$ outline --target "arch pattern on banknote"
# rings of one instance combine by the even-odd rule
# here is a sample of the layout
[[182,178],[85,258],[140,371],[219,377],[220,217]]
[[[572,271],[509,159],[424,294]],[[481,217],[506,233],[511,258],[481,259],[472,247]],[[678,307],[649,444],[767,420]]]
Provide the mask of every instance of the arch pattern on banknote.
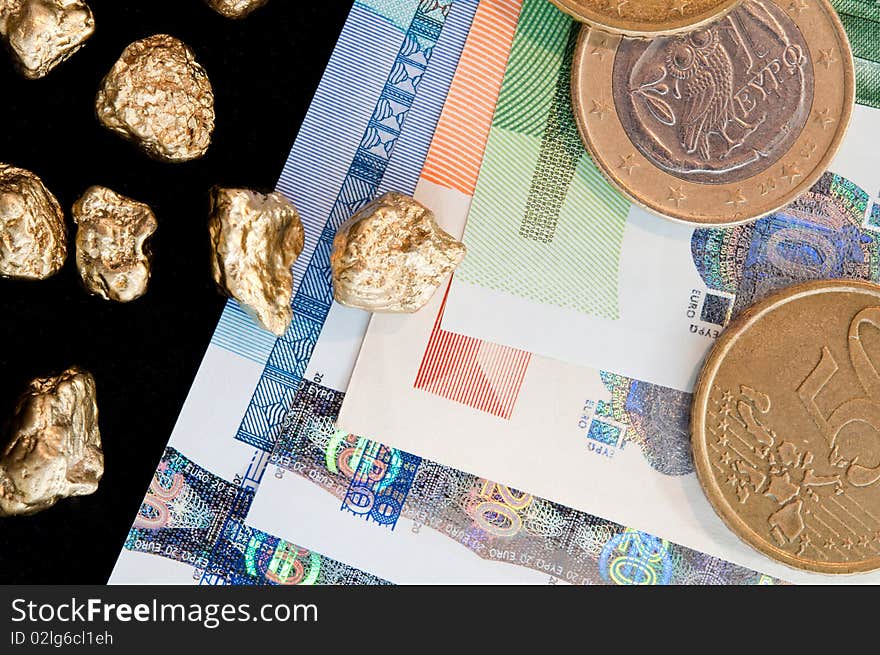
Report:
[[613,76],[613,97],[622,126],[635,147],[656,166],[674,176],[692,182],[723,184],[744,180],[767,169],[789,151],[805,127],[814,97],[814,71],[809,48],[797,25],[774,3],[767,0],[750,0],[716,23],[685,35],[651,40],[623,39],[615,57]]
[[785,208],[754,223],[725,229],[719,228],[702,229],[694,231],[691,248],[695,266],[709,289],[736,298],[729,318],[776,291],[800,282],[818,279],[851,279],[876,280],[880,274],[880,239],[868,216],[870,195],[852,182],[836,174],[826,173],[814,187]]

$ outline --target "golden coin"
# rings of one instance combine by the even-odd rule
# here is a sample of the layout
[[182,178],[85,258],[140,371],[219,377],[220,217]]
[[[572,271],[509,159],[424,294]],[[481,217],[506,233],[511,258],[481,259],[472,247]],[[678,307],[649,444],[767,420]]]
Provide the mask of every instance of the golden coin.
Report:
[[740,3],[742,0],[550,0],[553,4],[576,19],[612,33],[649,37],[673,33],[697,27],[717,19]]
[[718,21],[683,35],[645,40],[618,37],[585,26],[575,56],[572,77],[574,111],[583,141],[602,172],[635,202],[654,212],[673,219],[696,224],[733,224],[755,219],[783,207],[818,181],[838,150],[849,125],[854,102],[854,65],[848,40],[838,16],[827,0],[778,3],[768,0],[748,0]]
[[731,530],[747,543],[768,556],[793,567],[823,573],[856,573],[880,569],[880,314],[880,286],[860,281],[834,280],[802,284],[775,295],[745,311],[720,337],[707,361],[695,390],[691,431],[697,473],[708,499]]

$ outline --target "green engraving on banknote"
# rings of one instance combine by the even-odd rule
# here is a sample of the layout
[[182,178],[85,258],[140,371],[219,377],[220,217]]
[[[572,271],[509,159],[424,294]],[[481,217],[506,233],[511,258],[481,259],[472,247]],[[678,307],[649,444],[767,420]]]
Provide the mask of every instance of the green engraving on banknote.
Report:
[[854,56],[857,88],[857,102],[863,105],[880,108],[880,3],[876,0],[831,0],[842,21],[849,37]]
[[618,319],[618,273],[624,226],[631,205],[604,180],[586,153],[578,137],[569,91],[571,63],[579,26],[544,0],[525,0],[506,71],[465,236],[470,253],[457,274],[461,280],[498,291],[608,319]]

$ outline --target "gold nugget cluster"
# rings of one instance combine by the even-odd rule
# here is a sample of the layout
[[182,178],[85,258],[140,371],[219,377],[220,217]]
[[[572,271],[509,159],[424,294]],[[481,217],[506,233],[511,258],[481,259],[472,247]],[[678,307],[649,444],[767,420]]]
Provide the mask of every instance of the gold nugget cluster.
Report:
[[96,491],[104,471],[104,459],[99,428],[95,380],[91,374],[78,368],[72,368],[57,376],[34,379],[18,402],[9,430],[9,440],[0,457],[0,517],[28,515],[47,509],[63,498],[88,495]]

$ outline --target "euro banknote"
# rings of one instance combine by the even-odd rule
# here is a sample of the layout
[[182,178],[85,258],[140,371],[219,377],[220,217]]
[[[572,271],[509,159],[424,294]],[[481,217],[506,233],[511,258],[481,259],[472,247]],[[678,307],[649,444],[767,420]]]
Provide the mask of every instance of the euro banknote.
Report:
[[280,340],[259,328],[234,301],[228,302],[157,471],[147,490],[111,578],[111,583],[278,584],[337,582],[377,582],[375,578],[272,535],[273,531],[255,531],[248,523],[249,507],[258,491],[278,433],[305,375],[322,380],[327,387],[344,391],[369,315],[333,305],[328,260],[330,243],[340,222],[376,195],[389,190],[413,192],[478,4],[477,0],[357,0],[352,9],[279,180],[277,188],[297,205],[305,226],[306,246],[295,267],[294,324]]
[[[688,434],[689,393],[608,371],[573,365],[448,331],[441,325],[445,302],[441,294],[422,312],[411,317],[375,316],[371,322],[337,426],[359,434],[378,435],[390,445],[548,497],[568,506],[638,528],[713,555],[796,582],[829,581],[776,565],[743,544],[726,529],[706,502],[694,473]],[[766,264],[767,245],[782,228],[810,243],[810,230],[842,243],[842,253],[852,246],[864,246],[864,266],[849,266],[844,274],[877,279],[876,247],[869,231],[852,227],[867,222],[867,198],[850,196],[851,184],[831,173],[808,196],[787,211],[801,222],[789,223],[783,220],[717,232],[720,251],[731,253],[752,252],[752,279],[773,271]],[[458,183],[435,176],[430,155],[416,193],[445,220],[444,227],[457,235],[463,230],[475,182]],[[518,32],[523,52],[542,50],[527,41],[531,31]],[[375,411],[391,402],[394,411]],[[777,277],[776,284],[786,284],[789,278]],[[515,69],[514,77],[528,77]]]
[[[249,515],[255,529],[272,529],[287,539],[297,534],[298,543],[396,583],[460,582],[496,582],[598,584],[723,583],[765,583],[774,579],[615,523],[420,457],[337,429],[338,412],[347,395],[310,380],[303,382],[277,441],[269,466],[275,475],[266,475]],[[541,0],[482,0],[415,193],[416,198],[430,206],[444,228],[460,233],[472,193],[509,51],[529,45],[521,36],[514,42],[517,24],[529,26],[547,5]],[[387,330],[392,342],[406,330],[406,321],[398,317],[374,316],[370,329]],[[409,368],[406,350],[384,352],[389,368]],[[375,408],[388,406],[391,395],[378,402],[372,388],[368,394]],[[410,415],[409,409],[394,402],[392,414]],[[349,400],[368,390],[357,384]],[[413,421],[409,428],[421,431],[424,421]]]
[[[872,275],[872,249],[878,225],[877,142],[880,123],[870,65],[860,81],[859,100],[848,136],[824,181],[797,204],[751,225],[736,229],[698,229],[660,219],[629,203],[604,180],[579,142],[568,94],[571,58],[579,27],[565,15],[549,11],[522,60],[512,60],[496,113],[464,238],[470,253],[455,276],[444,315],[444,329],[683,391],[690,391],[704,356],[730,317],[776,288],[804,279]],[[854,41],[876,33],[880,20],[878,4],[843,3],[861,9],[860,22],[848,18]],[[531,236],[523,226],[553,225],[553,238],[542,240]],[[861,48],[863,59],[880,48],[871,40]]]
[[305,382],[301,420],[291,419],[284,449],[277,449],[268,474],[251,509],[249,520],[257,530],[270,527],[282,536],[296,535],[300,543],[395,584],[607,584],[630,585],[684,584],[779,584],[779,580],[620,525],[339,430],[332,426],[342,396]]

